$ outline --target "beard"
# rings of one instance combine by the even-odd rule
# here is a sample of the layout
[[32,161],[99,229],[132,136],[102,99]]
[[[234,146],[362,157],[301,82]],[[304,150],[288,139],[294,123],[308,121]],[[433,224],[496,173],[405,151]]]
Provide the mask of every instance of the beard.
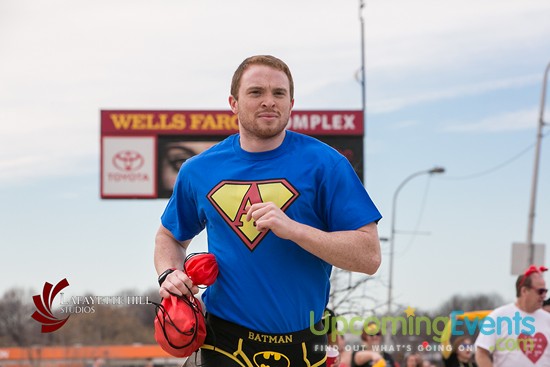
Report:
[[262,119],[249,119],[243,118],[242,120],[239,115],[239,124],[241,128],[243,133],[245,133],[251,137],[254,137],[258,139],[270,139],[279,135],[285,130],[288,123],[288,118],[284,118],[282,115],[279,120],[268,123],[260,121]]

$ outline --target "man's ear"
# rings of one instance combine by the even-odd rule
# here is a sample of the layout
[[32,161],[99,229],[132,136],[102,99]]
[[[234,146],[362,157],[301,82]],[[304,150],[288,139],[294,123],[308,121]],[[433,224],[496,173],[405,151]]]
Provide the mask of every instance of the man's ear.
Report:
[[237,114],[238,112],[238,103],[237,99],[230,95],[228,101],[229,99],[229,104],[231,109],[234,114]]
[[528,287],[524,286],[523,286],[520,288],[520,296],[524,294],[526,291],[527,293]]

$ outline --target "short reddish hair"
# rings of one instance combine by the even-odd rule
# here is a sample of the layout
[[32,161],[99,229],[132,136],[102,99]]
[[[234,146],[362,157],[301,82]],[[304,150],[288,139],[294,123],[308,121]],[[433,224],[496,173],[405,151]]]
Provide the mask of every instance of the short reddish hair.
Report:
[[248,67],[252,65],[262,65],[270,67],[285,73],[289,81],[289,94],[292,101],[294,98],[294,85],[292,76],[289,67],[282,60],[270,55],[257,55],[246,58],[238,67],[234,73],[231,84],[230,92],[232,97],[238,100],[238,93],[242,76]]

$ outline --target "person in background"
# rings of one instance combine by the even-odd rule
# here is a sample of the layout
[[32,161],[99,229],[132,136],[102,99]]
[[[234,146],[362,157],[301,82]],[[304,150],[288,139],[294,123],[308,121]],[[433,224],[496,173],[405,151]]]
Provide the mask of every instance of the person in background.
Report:
[[409,354],[405,357],[404,366],[407,367],[423,367],[423,358],[417,353],[413,353]]
[[353,351],[351,355],[351,367],[370,367],[382,359],[385,360],[385,366],[390,367],[395,367],[395,363],[391,355],[381,349],[382,337],[382,333],[379,326],[374,323],[370,323],[367,327],[363,329],[361,336],[364,348],[361,350]]
[[323,318],[323,324],[328,325],[327,338],[327,347],[332,348],[338,351],[338,356],[336,360],[332,366],[327,365],[327,367],[349,367],[350,365],[350,351],[346,349],[345,339],[343,335],[339,332],[337,323],[335,321],[336,315],[332,309],[327,308],[325,311],[325,315]]
[[474,348],[472,340],[469,336],[464,335],[456,338],[452,345],[452,351],[448,359],[443,359],[445,367],[478,367],[474,360]]
[[[548,291],[543,275],[547,268],[531,265],[516,281],[516,302],[499,307],[490,313],[484,320],[480,328],[480,332],[475,343],[476,347],[475,358],[479,367],[546,367],[550,365],[550,313],[542,310],[543,302]],[[498,320],[508,320],[514,327],[499,327]]]
[[550,298],[546,299],[543,303],[543,306],[542,307],[545,311],[550,312]]

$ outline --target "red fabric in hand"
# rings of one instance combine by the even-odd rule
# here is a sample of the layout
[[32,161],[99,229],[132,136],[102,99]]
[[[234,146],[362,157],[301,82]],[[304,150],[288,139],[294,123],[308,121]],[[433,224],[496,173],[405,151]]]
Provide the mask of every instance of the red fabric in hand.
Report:
[[201,253],[197,254],[191,254],[185,262],[184,265],[184,271],[193,282],[194,285],[203,285],[208,286],[214,283],[218,274],[218,266],[214,255],[209,253]]
[[187,297],[171,295],[169,298],[164,298],[160,305],[157,305],[157,314],[154,322],[155,330],[155,339],[161,348],[171,355],[180,358],[189,356],[199,349],[204,343],[206,335],[206,327],[201,305],[200,301],[193,296]]
[[[199,349],[204,343],[206,335],[206,328],[202,306],[199,300],[193,296],[180,296],[172,295],[168,298],[162,299],[161,304],[155,304],[157,308],[154,324],[155,328],[155,339],[161,348],[171,355],[180,358],[189,356]],[[184,271],[194,284],[208,286],[214,283],[218,274],[218,266],[214,255],[206,253],[189,254],[184,264]]]

